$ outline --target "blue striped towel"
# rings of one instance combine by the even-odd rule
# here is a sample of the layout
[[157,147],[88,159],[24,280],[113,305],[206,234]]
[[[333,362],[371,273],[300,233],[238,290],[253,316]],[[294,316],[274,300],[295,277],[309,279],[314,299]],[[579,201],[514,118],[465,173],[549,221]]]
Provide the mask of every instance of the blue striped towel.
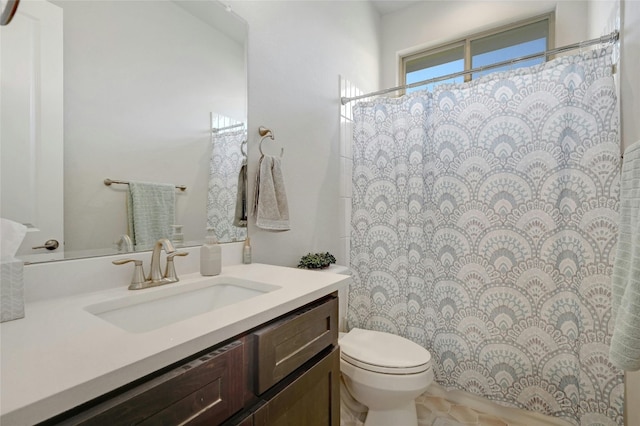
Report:
[[640,140],[626,149],[621,176],[619,239],[614,264],[612,283],[612,313],[615,324],[610,349],[610,359],[615,366],[624,370],[633,371],[640,369]]

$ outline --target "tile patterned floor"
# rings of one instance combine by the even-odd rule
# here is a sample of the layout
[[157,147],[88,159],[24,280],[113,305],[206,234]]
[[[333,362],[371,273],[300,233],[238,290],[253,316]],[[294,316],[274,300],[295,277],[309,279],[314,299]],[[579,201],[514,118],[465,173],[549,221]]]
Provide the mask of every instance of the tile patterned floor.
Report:
[[[416,400],[419,421],[418,426],[456,426],[465,425],[480,426],[513,426],[496,417],[489,415],[477,412],[470,408],[464,406],[452,404],[438,397],[431,397],[427,395],[423,395]],[[341,406],[341,426],[363,426],[365,417],[364,413],[360,415],[352,411],[343,403]],[[400,425],[389,425],[392,426],[402,426]]]
[[416,405],[419,418],[419,426],[450,426],[457,425],[492,426],[512,426],[505,421],[497,417],[476,411],[466,406],[454,404],[440,397],[423,394],[416,401]]
[[[498,406],[488,401],[478,403],[478,397],[464,395],[461,391],[447,392],[441,389],[435,389],[433,394],[428,392],[417,398],[416,403],[418,418],[418,426],[550,426],[565,425],[566,423],[559,420],[520,410]],[[341,405],[341,426],[363,426],[366,413],[360,411],[344,401]],[[464,403],[465,398],[469,400],[469,405],[474,405],[474,409]],[[493,414],[479,410],[480,405]],[[401,425],[388,425],[392,426],[403,426]],[[340,390],[344,392],[344,388]]]

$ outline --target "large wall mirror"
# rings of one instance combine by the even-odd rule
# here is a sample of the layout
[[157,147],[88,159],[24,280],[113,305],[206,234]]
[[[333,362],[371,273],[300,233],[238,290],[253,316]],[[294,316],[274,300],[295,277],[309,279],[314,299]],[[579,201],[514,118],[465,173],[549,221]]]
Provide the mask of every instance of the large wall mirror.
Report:
[[[186,246],[202,242],[207,226],[217,225],[236,204],[236,188],[224,188],[224,177],[236,185],[245,147],[241,147],[247,108],[246,23],[216,0],[32,0],[22,1],[14,20],[0,31],[2,74],[1,103],[2,217],[29,225],[29,232],[17,256],[31,262],[112,254],[127,248],[121,238],[130,229],[127,208],[128,184],[105,185],[105,179],[186,185],[186,191],[175,190],[175,223],[180,226]],[[214,162],[227,174],[216,181],[217,193],[210,194],[211,168]],[[245,239],[246,228],[219,236],[221,243]],[[64,242],[58,250],[34,249],[52,238]],[[235,125],[223,138],[211,133],[212,126]],[[232,144],[216,152],[218,143]]]

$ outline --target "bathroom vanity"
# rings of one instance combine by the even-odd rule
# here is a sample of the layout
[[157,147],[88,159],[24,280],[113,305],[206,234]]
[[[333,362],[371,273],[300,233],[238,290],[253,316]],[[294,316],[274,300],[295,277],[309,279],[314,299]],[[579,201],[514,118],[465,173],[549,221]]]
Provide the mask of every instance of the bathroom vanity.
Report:
[[[260,283],[270,289],[260,294],[145,331],[124,330],[116,321],[98,314],[96,306],[124,306],[123,312],[139,303],[135,298],[144,297],[144,304],[163,295],[162,288],[130,292],[124,287],[27,304],[27,315],[25,319],[2,324],[2,414],[0,421],[3,425],[46,424],[78,424],[91,425],[146,424],[269,425],[282,424],[339,425],[339,388],[338,307],[337,290],[349,283],[350,277],[267,265],[253,264],[226,266],[217,283]],[[210,282],[195,273],[185,277],[170,290],[179,294],[211,287]],[[123,300],[136,302],[125,306]]]
[[48,421],[43,424],[101,425],[205,424],[212,425],[222,424],[265,425],[277,424],[284,419],[286,424],[327,425],[339,425],[339,353],[337,347],[337,295],[330,295],[234,338],[230,342],[217,345],[125,387]]

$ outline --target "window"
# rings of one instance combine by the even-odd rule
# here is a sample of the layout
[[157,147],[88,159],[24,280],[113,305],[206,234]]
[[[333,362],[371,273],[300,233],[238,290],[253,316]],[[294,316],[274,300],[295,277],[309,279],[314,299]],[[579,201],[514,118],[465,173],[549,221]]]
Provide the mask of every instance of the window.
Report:
[[[404,78],[404,84],[409,84],[502,62],[536,53],[540,53],[551,48],[552,44],[553,14],[541,17],[480,34],[473,35],[449,44],[420,52],[402,58],[402,74]],[[406,92],[425,89],[432,89],[436,84],[469,81],[490,73],[508,69],[534,65],[544,61],[544,57],[533,59],[477,72],[409,89]]]

